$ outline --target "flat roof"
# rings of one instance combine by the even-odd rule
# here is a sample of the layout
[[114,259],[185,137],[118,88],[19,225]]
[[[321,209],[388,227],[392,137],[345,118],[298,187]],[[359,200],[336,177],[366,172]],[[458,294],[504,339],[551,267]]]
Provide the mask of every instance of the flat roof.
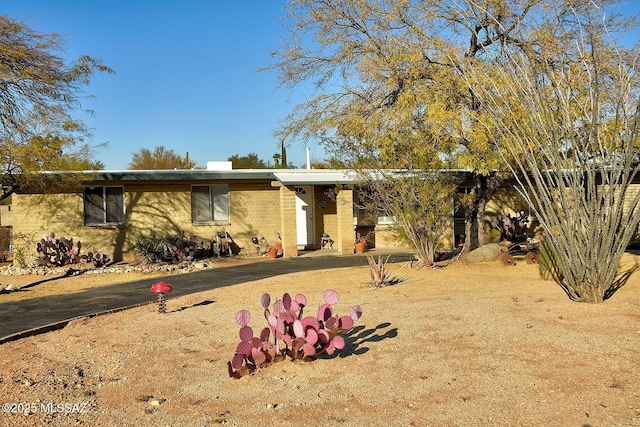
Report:
[[[193,169],[175,169],[171,170],[108,170],[65,172],[46,172],[51,175],[64,174],[84,174],[86,180],[95,181],[166,181],[189,180],[195,181],[200,180],[266,180],[277,181],[286,186],[295,185],[324,185],[355,184],[362,181],[362,177],[356,171],[344,169],[243,169],[221,170]],[[461,173],[470,173],[465,170],[452,170],[448,172]]]
[[213,170],[199,169],[177,169],[175,170],[119,170],[85,171],[86,174],[92,175],[92,179],[99,180],[120,180],[124,181],[139,180],[204,180],[227,179],[274,179],[273,171],[268,169],[222,170],[217,171]]

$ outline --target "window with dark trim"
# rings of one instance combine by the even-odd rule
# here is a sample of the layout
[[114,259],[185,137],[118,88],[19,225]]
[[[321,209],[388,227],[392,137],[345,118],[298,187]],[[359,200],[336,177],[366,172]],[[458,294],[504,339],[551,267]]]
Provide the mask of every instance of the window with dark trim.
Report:
[[124,224],[125,220],[124,195],[124,188],[120,186],[96,186],[94,187],[86,187],[84,190],[84,221],[85,225],[119,225]]
[[193,185],[191,192],[192,222],[196,223],[203,222],[229,221],[229,186],[226,184],[214,184],[212,185]]

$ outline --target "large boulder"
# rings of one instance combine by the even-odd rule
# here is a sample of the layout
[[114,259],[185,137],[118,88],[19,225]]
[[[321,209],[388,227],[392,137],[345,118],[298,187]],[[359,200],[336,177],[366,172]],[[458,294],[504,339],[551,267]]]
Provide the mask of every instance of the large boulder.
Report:
[[477,262],[492,261],[497,259],[502,255],[503,251],[506,247],[504,244],[497,243],[489,243],[468,253],[465,258],[465,261],[472,262]]

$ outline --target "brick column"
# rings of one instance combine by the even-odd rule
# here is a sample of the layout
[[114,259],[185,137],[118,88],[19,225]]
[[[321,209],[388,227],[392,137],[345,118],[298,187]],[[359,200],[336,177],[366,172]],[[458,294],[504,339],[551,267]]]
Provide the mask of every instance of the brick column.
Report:
[[280,198],[281,226],[280,226],[284,257],[294,257],[298,256],[297,243],[296,210],[296,197],[294,189],[283,186],[279,190]]
[[337,238],[334,244],[340,254],[350,254],[354,253],[355,232],[355,228],[353,224],[353,189],[342,189],[337,192],[337,227],[338,231]]

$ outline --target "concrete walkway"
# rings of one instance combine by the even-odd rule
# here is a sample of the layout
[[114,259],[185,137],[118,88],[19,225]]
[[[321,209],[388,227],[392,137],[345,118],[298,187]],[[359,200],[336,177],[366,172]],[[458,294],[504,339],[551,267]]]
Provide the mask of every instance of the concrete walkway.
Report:
[[[208,269],[191,273],[169,276],[92,288],[78,293],[62,294],[11,302],[3,302],[0,294],[0,344],[23,337],[64,327],[69,320],[80,317],[93,316],[101,313],[117,311],[133,306],[150,303],[156,299],[150,292],[151,284],[162,280],[172,284],[173,288],[170,298],[227,286],[234,285],[295,272],[367,265],[366,257],[361,254],[355,255],[338,255],[332,251],[316,251],[299,257],[274,260],[266,259],[235,266],[225,266],[223,261],[220,268]],[[396,251],[386,252],[375,250],[370,255],[391,254],[390,262],[408,261],[410,256],[409,252]]]

